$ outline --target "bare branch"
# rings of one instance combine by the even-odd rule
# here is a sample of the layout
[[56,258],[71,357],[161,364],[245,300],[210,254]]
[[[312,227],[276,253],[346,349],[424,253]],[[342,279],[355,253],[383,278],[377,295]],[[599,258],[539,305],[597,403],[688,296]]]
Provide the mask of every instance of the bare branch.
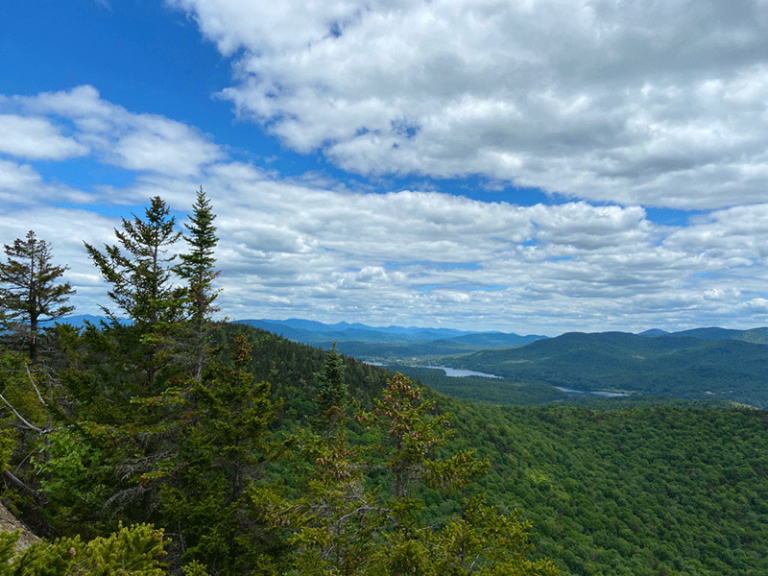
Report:
[[46,431],[28,422],[5,398],[1,393],[0,395],[0,399],[14,414],[25,426],[34,431],[42,435],[46,434]]
[[38,501],[40,496],[36,491],[35,491],[29,487],[20,480],[12,473],[8,469],[3,472],[4,477],[12,484],[34,496]]
[[35,391],[38,398],[42,406],[45,406],[45,402],[42,397],[38,388],[30,372],[28,364],[25,363],[25,368],[30,382]]

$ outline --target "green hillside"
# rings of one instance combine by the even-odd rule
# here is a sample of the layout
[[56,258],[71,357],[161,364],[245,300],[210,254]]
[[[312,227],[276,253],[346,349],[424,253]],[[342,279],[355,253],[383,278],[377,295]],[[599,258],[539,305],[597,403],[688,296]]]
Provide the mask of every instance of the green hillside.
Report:
[[559,387],[577,390],[605,390],[693,399],[717,399],[763,407],[768,405],[768,347],[739,340],[706,340],[677,337],[649,337],[613,332],[596,334],[568,333],[556,338],[540,340],[519,348],[487,350],[445,360],[445,365],[499,375],[514,381],[540,381]]
[[[435,455],[444,458],[474,450],[491,465],[488,473],[467,488],[469,494],[485,493],[488,503],[508,511],[518,509],[531,523],[532,559],[551,559],[565,575],[764,575],[768,567],[768,417],[763,410],[717,410],[681,407],[598,410],[561,406],[525,408],[485,406],[430,392],[455,434]],[[245,517],[239,518],[213,502],[196,498],[212,498],[238,460],[205,448],[223,430],[235,431],[226,420],[213,419],[211,431],[202,427],[207,420],[195,415],[197,435],[188,436],[169,427],[175,418],[187,419],[193,404],[166,404],[150,396],[118,415],[125,423],[118,428],[95,421],[118,417],[104,401],[81,387],[92,380],[67,378],[78,411],[92,423],[80,423],[79,445],[61,444],[64,449],[42,468],[31,467],[27,456],[33,437],[20,444],[11,461],[15,476],[31,490],[46,488],[45,506],[9,482],[3,499],[41,534],[88,537],[105,536],[116,529],[117,520],[132,523],[149,519],[173,533],[174,523],[194,512],[203,515],[186,527],[188,544],[196,541],[194,525],[221,531],[246,530],[238,541],[231,541],[243,562],[255,551],[282,562],[290,548]],[[318,415],[318,373],[323,370],[326,353],[249,327],[227,326],[215,335],[224,379],[233,348],[244,333],[251,349],[246,366],[250,377],[234,373],[241,388],[210,388],[221,400],[268,390],[278,412],[262,441],[278,441],[315,425]],[[242,472],[263,492],[267,477],[301,494],[300,478],[314,460],[300,464],[288,453],[253,462],[244,451]],[[392,374],[347,358],[342,361],[348,394],[363,407],[374,407]],[[417,520],[436,529],[461,511],[461,495],[422,487],[413,494],[425,504]],[[386,441],[350,418],[348,438],[356,453],[363,454]],[[137,455],[151,456],[172,441],[182,453],[162,457],[174,468],[136,469]],[[33,405],[34,396],[19,396],[24,379],[3,381],[5,393]],[[367,481],[383,490],[378,497],[386,497],[389,489],[375,461]],[[212,563],[217,554],[199,544],[196,555]],[[100,466],[79,468],[99,449]],[[136,470],[137,485],[114,472]],[[595,338],[569,337],[574,349]],[[219,564],[220,573],[237,573],[236,564]],[[690,342],[678,338],[672,352],[688,349]],[[115,504],[141,487],[141,498]],[[154,428],[152,415],[164,415],[159,429]],[[140,431],[141,443],[133,444],[132,431]],[[13,416],[6,413],[5,428],[13,425]],[[648,351],[663,349],[658,342],[647,346]],[[57,443],[70,436],[53,436]]]
[[755,575],[768,573],[768,415],[762,410],[733,411],[673,408],[594,411],[570,407],[518,408],[480,407],[445,398],[440,407],[453,412],[458,444],[472,445],[491,458],[492,471],[481,484],[493,501],[520,508],[533,523],[533,541],[537,553],[554,560],[565,574],[644,575]]

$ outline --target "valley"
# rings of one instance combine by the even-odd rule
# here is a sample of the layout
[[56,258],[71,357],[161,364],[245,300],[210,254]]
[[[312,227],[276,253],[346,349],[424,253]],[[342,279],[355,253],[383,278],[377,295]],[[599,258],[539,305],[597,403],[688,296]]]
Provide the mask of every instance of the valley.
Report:
[[[330,348],[335,341],[337,351],[363,361],[375,363],[418,379],[439,391],[478,402],[505,405],[536,405],[554,402],[607,407],[612,406],[688,404],[707,405],[731,404],[767,408],[768,402],[768,329],[736,330],[706,328],[675,333],[652,331],[641,334],[617,332],[593,333],[568,333],[552,338],[542,336],[493,333],[463,333],[451,335],[449,331],[391,327],[380,329],[359,325],[327,325],[286,321],[283,327],[276,321],[244,321],[252,325],[265,325],[295,341]],[[461,379],[430,366],[469,371]],[[499,377],[493,380],[476,374],[489,374]]]

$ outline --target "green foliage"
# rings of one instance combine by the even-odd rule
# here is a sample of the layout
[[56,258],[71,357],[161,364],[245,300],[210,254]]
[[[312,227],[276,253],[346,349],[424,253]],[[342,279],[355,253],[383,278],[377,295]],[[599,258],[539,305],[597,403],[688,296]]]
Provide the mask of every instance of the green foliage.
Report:
[[61,429],[47,435],[46,450],[41,456],[31,458],[36,477],[40,478],[40,491],[47,496],[46,507],[59,518],[61,523],[71,527],[80,524],[82,511],[91,509],[104,501],[104,485],[98,482],[99,476],[94,473],[100,466],[102,459],[101,451],[83,434],[74,429]]
[[452,411],[458,449],[469,445],[490,458],[490,473],[479,482],[491,503],[521,508],[531,524],[532,558],[546,557],[554,561],[564,574],[601,574],[638,575],[665,573],[709,576],[759,574],[768,570],[768,559],[764,552],[768,537],[768,521],[760,503],[768,491],[768,422],[765,412],[758,410],[731,411],[682,408],[635,409],[598,411],[558,406],[539,408],[506,408],[480,407],[438,396],[438,409]]
[[[61,378],[72,401],[70,429],[50,435],[50,465],[41,460],[38,474],[17,475],[24,483],[44,485],[49,523],[67,537],[107,536],[122,518],[127,524],[148,519],[173,535],[166,559],[175,572],[265,573],[394,573],[415,568],[418,573],[461,573],[480,533],[489,544],[508,527],[508,556],[477,557],[476,573],[505,574],[505,561],[536,574],[526,562],[554,561],[563,574],[698,574],[705,576],[768,573],[768,509],[762,504],[768,497],[768,423],[763,410],[711,410],[687,407],[650,409],[639,406],[608,411],[558,406],[523,408],[480,406],[405,385],[382,394],[385,371],[341,357],[349,398],[362,406],[366,418],[346,421],[343,434],[326,435],[308,426],[318,415],[316,374],[322,373],[327,354],[248,327],[227,326],[212,334],[219,353],[198,384],[191,376],[164,381],[165,393],[130,397],[119,393],[118,378],[80,360]],[[48,422],[25,373],[23,357],[8,355],[6,381],[37,427]],[[25,448],[16,450],[11,471],[41,445],[30,434]],[[254,406],[253,416],[276,414],[278,419],[254,423],[248,435],[236,436],[237,428],[249,426],[248,409]],[[69,333],[67,354],[77,359],[82,342]],[[284,459],[275,460],[274,448],[291,433]],[[19,438],[12,413],[5,411],[7,434]],[[513,535],[530,535],[530,548],[523,558],[514,556],[529,545]],[[477,467],[471,483],[464,482],[467,462]],[[39,526],[41,519],[20,508]]]
[[34,544],[12,558],[13,545],[18,537],[17,533],[0,533],[0,576],[163,576],[167,574],[161,562],[163,554],[163,531],[146,524],[127,527],[120,525],[117,532],[105,537],[99,537],[83,545],[79,537],[58,539],[51,543],[43,542]]
[[[176,255],[166,255],[167,249],[179,240],[181,233],[174,230],[175,218],[168,217],[170,210],[161,198],[155,196],[151,201],[151,206],[145,210],[145,221],[136,216],[132,220],[122,219],[123,231],[114,229],[119,245],[105,245],[103,252],[86,243],[88,254],[111,287],[108,296],[130,319],[139,324],[153,326],[160,322],[177,320],[176,307],[170,305],[175,296],[170,282],[171,272],[169,263]],[[104,308],[110,318],[115,318],[115,314]]]
[[52,258],[49,245],[46,241],[37,239],[34,231],[29,231],[25,240],[16,239],[12,245],[5,245],[4,249],[7,256],[7,263],[0,262],[0,321],[0,331],[5,337],[20,341],[34,362],[37,358],[39,343],[40,322],[58,319],[70,313],[74,308],[65,304],[75,291],[69,283],[57,284],[58,280],[68,268],[64,266],[54,266],[51,262]]
[[263,475],[263,466],[269,459],[273,450],[267,439],[269,428],[279,406],[270,401],[270,384],[256,381],[244,368],[251,360],[251,346],[243,334],[234,337],[230,350],[231,366],[221,365],[206,372],[201,382],[193,379],[180,407],[184,428],[176,442],[173,466],[160,489],[160,517],[165,524],[177,530],[182,562],[197,561],[204,563],[218,574],[245,574],[264,564],[264,552],[277,545],[273,538],[265,533],[262,523],[248,515],[248,499],[245,493],[247,487]]
[[559,573],[557,569],[550,561],[531,560],[527,554],[531,547],[527,544],[529,523],[519,521],[516,513],[511,516],[504,515],[495,508],[487,507],[483,496],[471,496],[464,499],[461,513],[452,518],[439,530],[423,529],[415,533],[397,532],[387,536],[387,544],[374,552],[369,573],[373,575],[418,574],[427,576],[458,576],[472,574],[480,576],[553,576]]
[[321,372],[315,375],[315,382],[317,390],[317,405],[319,413],[315,424],[318,429],[330,434],[334,434],[345,425],[347,404],[347,387],[344,377],[344,363],[334,344],[332,348],[327,353]]
[[[40,490],[40,480],[35,473],[33,463],[49,458],[49,435],[58,429],[54,427],[55,403],[59,394],[54,392],[49,376],[40,364],[30,366],[28,358],[19,353],[6,351],[0,354],[0,468],[6,483],[21,491],[25,505],[33,509],[45,504],[45,496]],[[41,385],[46,381],[50,387],[47,391]]]
[[[464,451],[441,459],[436,452],[450,437],[446,415],[431,415],[435,402],[424,398],[410,380],[399,374],[389,380],[389,385],[373,411],[358,411],[355,421],[377,432],[372,449],[348,446],[344,429],[330,437],[307,432],[300,433],[294,441],[302,460],[293,463],[296,472],[305,474],[299,497],[271,502],[265,512],[276,526],[291,531],[289,542],[293,548],[293,567],[301,574],[421,575],[464,574],[484,574],[553,575],[558,572],[551,563],[526,559],[526,524],[485,506],[482,497],[467,497],[462,515],[440,519],[441,527],[424,523],[422,495],[427,488],[450,492],[464,488],[487,469],[488,463],[475,460],[472,451]],[[251,494],[254,502],[263,501],[262,491]]]
[[174,229],[175,219],[169,216],[169,209],[161,198],[156,197],[151,200],[151,206],[145,210],[145,221],[136,216],[132,220],[122,219],[123,231],[115,229],[118,245],[105,245],[103,252],[85,243],[89,256],[111,288],[107,295],[134,325],[122,326],[119,322],[116,313],[102,306],[104,311],[112,321],[111,331],[118,337],[113,340],[119,345],[121,361],[130,363],[129,371],[139,370],[144,373],[146,383],[153,384],[161,367],[168,363],[168,339],[180,317],[183,301],[183,293],[172,281],[172,262],[176,255],[167,252],[180,238],[182,234]]
[[213,288],[213,282],[220,272],[214,270],[215,262],[214,249],[218,242],[213,223],[216,217],[201,185],[193,209],[193,213],[190,217],[191,225],[185,225],[191,235],[183,238],[191,247],[191,252],[180,254],[180,263],[175,267],[175,271],[187,284],[186,304],[188,317],[185,334],[180,336],[180,343],[189,347],[193,357],[193,374],[196,380],[201,380],[205,360],[208,352],[207,341],[212,330],[211,317],[218,309],[213,304],[219,292]]

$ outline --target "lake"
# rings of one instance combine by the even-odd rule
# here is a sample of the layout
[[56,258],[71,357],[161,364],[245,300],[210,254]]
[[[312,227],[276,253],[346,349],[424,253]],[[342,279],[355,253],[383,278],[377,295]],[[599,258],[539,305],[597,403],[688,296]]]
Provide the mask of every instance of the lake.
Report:
[[614,397],[618,397],[629,396],[625,393],[612,392],[600,391],[590,391],[588,390],[584,391],[576,390],[560,387],[555,386],[555,388],[561,391],[569,394],[578,395],[591,396]]
[[447,377],[470,377],[468,376],[491,378],[502,378],[501,376],[463,369],[457,369],[449,367],[437,366],[421,366],[425,368],[440,370],[444,371]]

